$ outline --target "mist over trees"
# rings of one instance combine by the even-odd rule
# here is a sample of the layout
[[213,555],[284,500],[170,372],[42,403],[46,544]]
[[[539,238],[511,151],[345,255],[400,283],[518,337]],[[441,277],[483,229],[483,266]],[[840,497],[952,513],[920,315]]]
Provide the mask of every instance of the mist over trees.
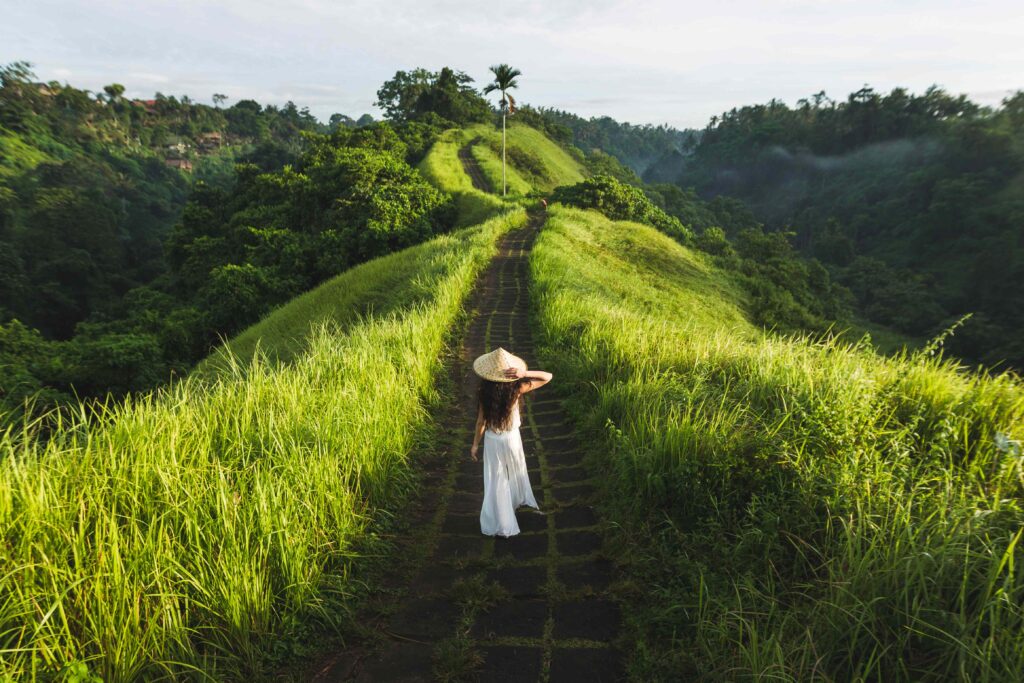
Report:
[[643,175],[653,165],[660,162],[668,155],[674,154],[681,158],[684,152],[692,148],[701,133],[693,130],[678,130],[664,124],[656,126],[648,124],[637,125],[619,122],[607,116],[586,118],[559,109],[542,107],[535,110],[543,119],[558,127],[564,127],[570,134],[566,140],[587,153],[598,150],[616,157],[637,173]]
[[930,336],[967,312],[974,315],[948,342],[950,350],[971,360],[1024,368],[1024,243],[1024,92],[1009,97],[995,110],[934,87],[917,96],[899,88],[885,95],[866,87],[837,102],[820,93],[791,107],[780,101],[735,109],[711,120],[691,154],[675,166],[674,181],[681,187],[693,187],[701,197],[727,196],[742,199],[770,230],[792,230],[800,250],[825,262],[835,278],[854,292],[861,315],[912,336]]

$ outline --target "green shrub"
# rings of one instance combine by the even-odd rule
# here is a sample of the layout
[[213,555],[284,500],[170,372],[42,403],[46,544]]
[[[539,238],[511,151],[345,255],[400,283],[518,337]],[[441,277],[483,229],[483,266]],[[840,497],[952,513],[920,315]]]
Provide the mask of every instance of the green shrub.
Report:
[[695,241],[695,246],[703,251],[716,256],[730,257],[735,255],[736,251],[726,237],[724,230],[718,227],[708,227],[701,232]]
[[640,189],[620,182],[611,176],[600,175],[585,180],[572,186],[560,187],[552,194],[552,199],[567,205],[587,209],[596,209],[611,219],[643,222],[655,227],[683,244],[690,244],[694,240],[692,231],[654,205]]
[[[593,149],[585,156],[585,167],[591,176],[607,175],[613,177],[620,182],[639,187],[642,186],[642,181],[635,171],[621,163],[617,158],[598,149]],[[648,197],[653,199],[648,192]],[[664,209],[664,205],[658,207]]]

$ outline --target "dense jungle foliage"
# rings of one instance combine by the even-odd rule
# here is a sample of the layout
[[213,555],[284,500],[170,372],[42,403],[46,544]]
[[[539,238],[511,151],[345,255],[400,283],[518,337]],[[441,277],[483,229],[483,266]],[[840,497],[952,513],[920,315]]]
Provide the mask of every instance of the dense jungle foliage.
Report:
[[833,277],[853,291],[857,308],[865,318],[896,329],[910,337],[927,337],[969,312],[972,316],[950,341],[949,350],[969,360],[995,366],[1024,368],[1024,119],[1024,93],[1018,92],[993,110],[934,87],[917,96],[899,88],[885,95],[866,87],[837,102],[820,93],[791,107],[779,101],[734,109],[710,121],[690,155],[675,164],[672,180],[682,188],[694,188],[701,197],[732,197],[744,201],[769,230],[790,230],[800,250],[825,262]]
[[283,302],[355,264],[447,231],[454,219],[450,198],[427,184],[410,166],[426,152],[436,135],[453,124],[434,113],[396,126],[336,115],[327,127],[290,103],[281,109],[244,100],[225,110],[163,95],[144,101],[123,98],[124,87],[113,83],[98,97],[68,85],[35,83],[27,65],[17,62],[3,69],[0,101],[0,263],[0,402],[10,417],[22,414],[28,400],[39,410],[79,398],[119,395],[152,387],[186,371],[225,336],[233,334]]
[[588,153],[597,150],[615,156],[635,172],[643,174],[655,164],[664,163],[666,158],[681,157],[683,152],[691,148],[699,137],[699,132],[689,129],[680,131],[664,124],[656,126],[649,124],[636,125],[617,121],[607,116],[584,118],[575,114],[557,109],[541,107],[533,111],[553,129],[550,133],[562,129],[568,132],[564,139]]

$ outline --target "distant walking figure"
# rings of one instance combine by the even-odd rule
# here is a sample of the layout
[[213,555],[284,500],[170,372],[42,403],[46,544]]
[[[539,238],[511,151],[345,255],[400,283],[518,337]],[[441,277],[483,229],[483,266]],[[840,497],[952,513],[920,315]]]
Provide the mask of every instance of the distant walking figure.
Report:
[[521,422],[519,407],[522,395],[546,384],[552,379],[551,373],[540,371],[528,371],[524,361],[501,348],[477,358],[473,365],[474,371],[481,377],[477,418],[470,458],[476,461],[480,441],[483,437],[484,496],[480,519],[482,533],[491,536],[511,537],[520,532],[515,513],[517,507],[525,505],[539,510],[529,480],[522,441],[519,429]]
[[544,211],[546,212],[548,207],[548,203],[546,199],[547,198],[541,198],[540,202]]

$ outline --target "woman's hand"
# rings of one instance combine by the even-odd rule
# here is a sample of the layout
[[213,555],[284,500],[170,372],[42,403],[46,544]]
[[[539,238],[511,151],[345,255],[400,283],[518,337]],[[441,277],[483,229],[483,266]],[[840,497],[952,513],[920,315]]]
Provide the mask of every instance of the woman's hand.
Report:
[[520,387],[520,393],[527,393],[543,386],[550,382],[553,376],[551,373],[539,370],[525,371],[511,368],[505,371],[506,376],[515,379],[526,378],[530,381],[525,383]]
[[471,445],[470,456],[472,460],[472,461],[476,462],[478,459],[477,455],[478,449],[478,447],[475,443],[472,447]]

